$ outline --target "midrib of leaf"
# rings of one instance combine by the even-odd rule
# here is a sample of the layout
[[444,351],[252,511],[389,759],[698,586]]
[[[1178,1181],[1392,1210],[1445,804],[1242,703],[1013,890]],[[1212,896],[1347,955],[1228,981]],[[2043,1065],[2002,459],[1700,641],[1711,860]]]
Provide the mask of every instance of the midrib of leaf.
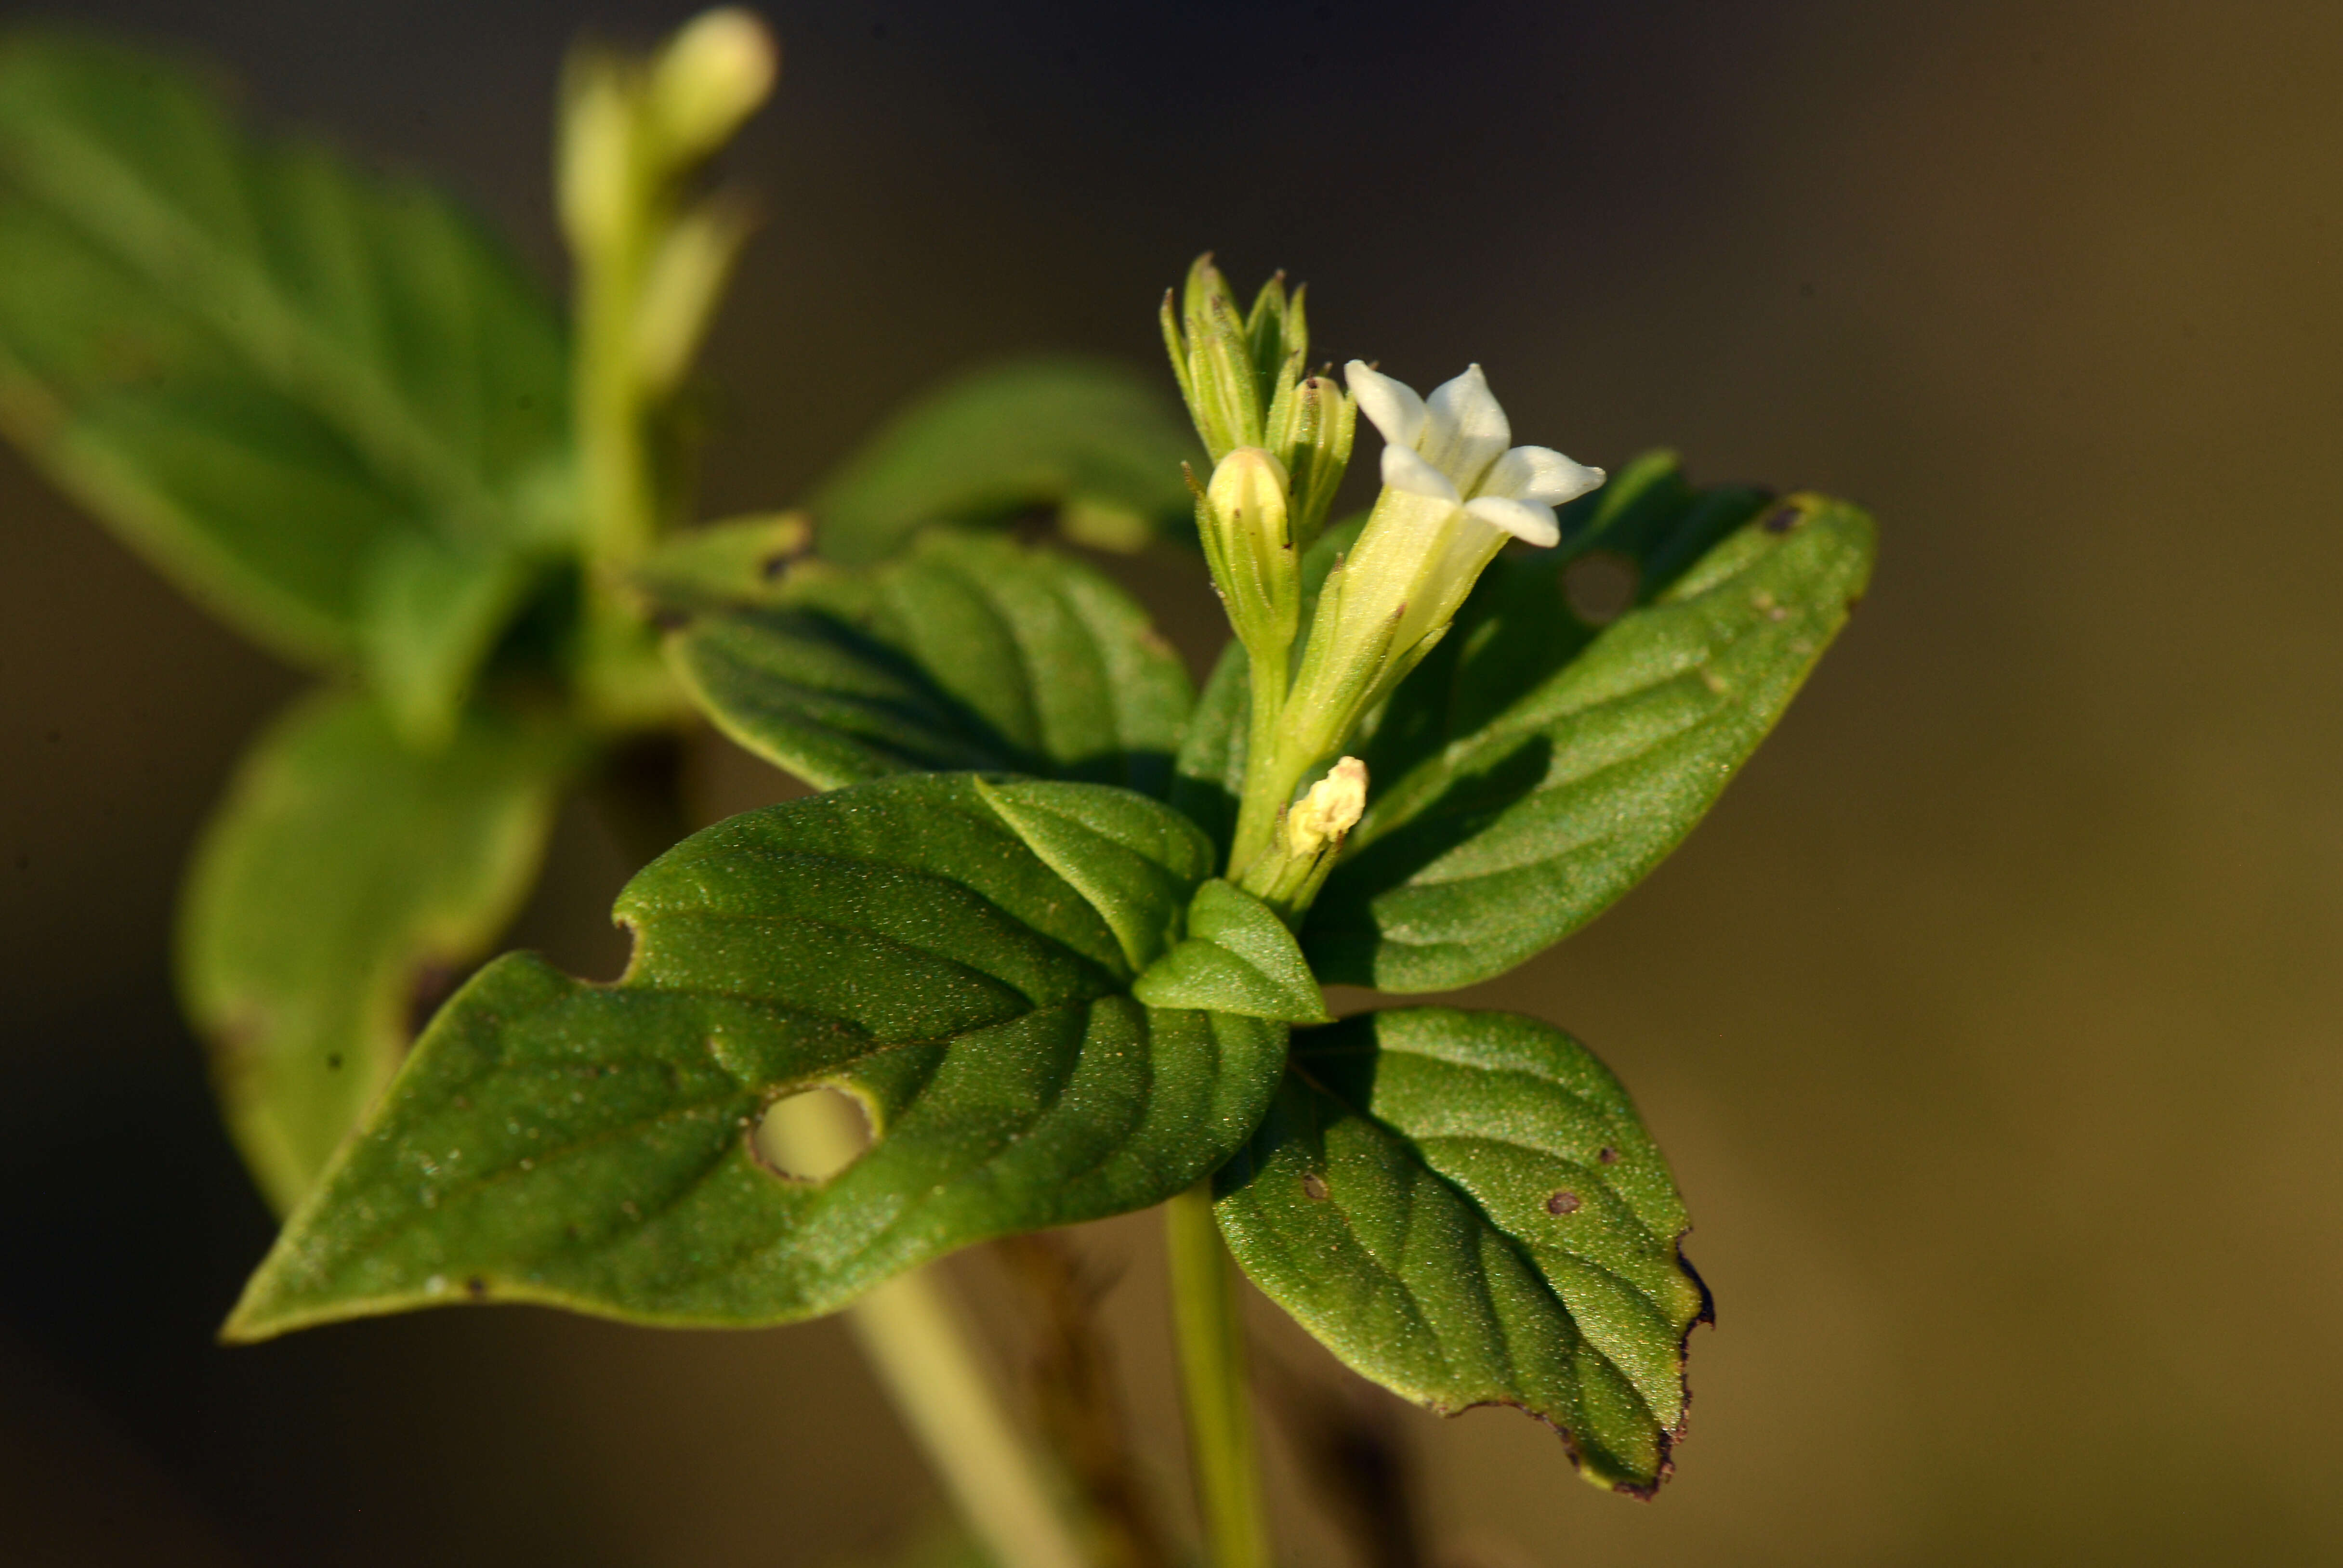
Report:
[[[1362,1109],[1307,1070],[1298,1054],[1288,1062],[1288,1069],[1329,1101],[1369,1125],[1413,1155],[1424,1176],[1444,1188],[1522,1267],[1542,1295],[1572,1327],[1580,1343],[1616,1372],[1648,1420],[1664,1428],[1630,1372],[1589,1336],[1526,1245],[1495,1221],[1475,1196],[1422,1156],[1422,1142]],[[1509,1382],[1523,1382],[1513,1358],[1513,1335],[1504,1328],[1505,1319],[1488,1291],[1485,1270],[1474,1271],[1470,1283],[1487,1322],[1500,1330],[1496,1336]],[[1361,1242],[1360,1251],[1403,1292],[1411,1312],[1440,1345],[1452,1377],[1459,1375],[1445,1338],[1417,1311],[1414,1287],[1406,1277]],[[1650,1301],[1642,1287],[1605,1266],[1567,1252],[1574,1261],[1614,1280],[1637,1300]],[[1481,1139],[1484,1142],[1551,1158],[1544,1151],[1499,1139]],[[1335,1200],[1335,1206],[1348,1222],[1349,1211]],[[1415,1202],[1412,1195],[1409,1201],[1412,1231]],[[1652,1233],[1638,1214],[1637,1221],[1647,1235]],[[1363,1234],[1353,1223],[1353,1235]]]
[[[501,504],[474,476],[468,462],[409,412],[399,391],[282,297],[266,269],[224,247],[151,188],[105,146],[59,120],[43,145],[45,155],[17,161],[30,188],[64,221],[132,266],[160,290],[195,311],[212,330],[287,392],[327,415],[372,461],[436,502],[437,515],[427,522],[453,524],[457,538],[478,529]],[[253,191],[246,169],[230,154],[236,190],[248,201]],[[94,199],[75,201],[67,192],[86,189]],[[266,149],[254,149],[247,156],[266,158]]]

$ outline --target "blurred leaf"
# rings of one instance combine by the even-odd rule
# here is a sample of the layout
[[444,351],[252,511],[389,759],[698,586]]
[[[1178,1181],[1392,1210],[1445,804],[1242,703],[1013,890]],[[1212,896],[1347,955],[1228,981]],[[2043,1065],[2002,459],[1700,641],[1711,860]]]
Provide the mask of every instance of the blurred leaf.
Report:
[[811,523],[802,512],[785,512],[729,520],[679,532],[665,538],[635,569],[636,587],[655,604],[678,612],[719,609],[784,598],[785,574],[811,544]]
[[[1421,737],[1396,746],[1378,733],[1367,749],[1376,792],[1303,930],[1303,944],[1322,980],[1422,991],[1467,985],[1500,973],[1586,923],[1642,878],[1687,834],[1779,718],[1867,584],[1875,542],[1872,520],[1847,505],[1811,496],[1791,498],[1715,547],[1655,599],[1591,636],[1548,595],[1524,594],[1511,575],[1492,585],[1488,618],[1450,634],[1469,662],[1424,667],[1468,715],[1497,709],[1473,731],[1430,749]],[[1394,766],[1392,752],[1422,759]]]
[[[109,44],[43,31],[0,40],[0,424],[53,478],[209,607],[279,652],[317,663],[363,659],[382,673],[399,711],[441,731],[489,638],[479,630],[484,604],[509,591],[416,594],[418,539],[447,553],[433,572],[443,584],[468,561],[508,581],[505,557],[558,547],[566,400],[565,348],[551,301],[447,200],[417,184],[367,176],[316,146],[248,138],[199,83],[169,62]],[[410,659],[410,638],[433,647]]]
[[[450,1002],[255,1277],[226,1332],[254,1340],[314,1322],[467,1299],[533,1301],[650,1322],[752,1325],[831,1311],[893,1273],[985,1237],[1106,1216],[1154,1203],[1215,1168],[1243,1142],[1275,1090],[1285,1030],[1256,1020],[1141,1007],[1121,940],[1088,898],[1026,845],[968,774],[893,778],[747,814],[693,836],[637,876],[616,907],[638,941],[626,978],[608,987],[571,980],[527,954],[498,960]],[[821,1182],[782,1176],[759,1160],[754,1132],[767,1105],[816,1084],[846,1089],[870,1111],[877,1140],[855,1162]],[[1192,829],[1166,808],[1101,786],[1053,786],[1052,809],[1178,880],[1199,850]]]
[[237,1143],[265,1193],[280,1212],[293,1205],[397,1065],[412,1035],[411,1010],[481,956],[513,915],[533,882],[568,759],[558,745],[479,715],[445,749],[426,755],[403,747],[377,707],[360,697],[321,692],[298,702],[252,749],[199,846],[184,895],[179,941],[179,980],[189,1015],[212,1045],[215,1080]]
[[1513,1404],[1557,1427],[1589,1481],[1646,1496],[1666,1477],[1670,1445],[1683,1429],[1684,1338],[1707,1315],[1705,1292],[1677,1251],[1688,1221],[1664,1161],[1615,1079],[1588,1050],[1560,1030],[1528,1018],[1444,1009],[1408,1009],[1365,1015],[1294,1035],[1292,1069],[1255,1139],[1216,1176],[1216,1214],[1230,1248],[1252,1280],[1351,1368],[1405,1397],[1448,1414],[1483,1402]]
[[1193,508],[1180,467],[1202,457],[1175,405],[1152,379],[1111,361],[1057,357],[1004,362],[966,374],[912,404],[843,461],[806,503],[816,518],[821,554],[844,564],[867,565],[893,555],[923,524],[1000,522],[1039,508],[1056,508],[1067,537],[1095,548],[1135,549],[1156,533],[1175,534],[1188,524]]
[[1225,880],[1213,879],[1198,888],[1185,917],[1186,937],[1140,975],[1133,994],[1150,1006],[1198,1008],[1291,1022],[1313,1023],[1329,1021],[1321,990],[1286,925],[1264,902]]
[[861,571],[809,563],[781,585],[777,602],[700,616],[669,640],[671,657],[691,697],[732,739],[820,789],[907,771],[984,769],[1117,783],[1156,795],[1163,789],[1192,695],[1184,668],[1131,601],[1100,574],[1065,557],[993,537],[938,530],[923,535],[902,559]]

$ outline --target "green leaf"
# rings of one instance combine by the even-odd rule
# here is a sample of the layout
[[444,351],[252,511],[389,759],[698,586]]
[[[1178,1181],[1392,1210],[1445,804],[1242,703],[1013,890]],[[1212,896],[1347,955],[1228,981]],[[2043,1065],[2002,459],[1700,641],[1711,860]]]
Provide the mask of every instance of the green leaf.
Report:
[[[1129,995],[1133,969],[1111,922],[1003,819],[968,774],[893,778],[747,814],[695,835],[638,875],[617,904],[638,945],[623,980],[589,986],[519,954],[490,965],[448,1004],[249,1285],[226,1332],[252,1340],[317,1322],[467,1299],[528,1300],[649,1322],[749,1325],[832,1311],[883,1279],[954,1248],[1002,1233],[1084,1221],[1152,1204],[1212,1170],[1245,1141],[1276,1088],[1286,1031],[1266,1020],[1141,1006]],[[848,1091],[868,1110],[877,1140],[852,1165],[820,1182],[785,1177],[759,1161],[753,1133],[767,1106],[818,1083]],[[1048,804],[1121,851],[1192,855],[1194,834],[1167,809],[1100,786],[1086,808],[1063,786]]]
[[1212,871],[1215,858],[1210,844],[1189,820],[1134,793],[1075,784],[1010,780],[990,784],[979,779],[978,793],[1036,856],[1083,896],[1113,931],[1127,966],[1135,973],[1156,960],[1175,939],[1186,902]]
[[1264,902],[1223,879],[1213,879],[1198,888],[1185,916],[1186,936],[1146,970],[1133,985],[1133,995],[1150,1006],[1196,1008],[1289,1022],[1317,1023],[1330,1021],[1322,991],[1285,923]]
[[481,714],[440,751],[421,754],[402,745],[377,708],[359,697],[319,692],[297,704],[249,753],[196,853],[180,910],[178,975],[187,1013],[212,1047],[215,1080],[235,1139],[265,1193],[280,1211],[292,1207],[397,1065],[410,1041],[415,1005],[477,960],[513,915],[534,880],[568,757],[558,743]]
[[1295,1035],[1292,1070],[1252,1144],[1216,1176],[1216,1214],[1230,1248],[1252,1280],[1351,1368],[1405,1397],[1448,1414],[1479,1403],[1513,1404],[1557,1427],[1590,1482],[1647,1497],[1668,1474],[1670,1445],[1683,1431],[1684,1342],[1692,1325],[1708,1317],[1705,1292],[1677,1250],[1688,1222],[1665,1163],[1617,1081],[1588,1050],[1562,1031],[1528,1018],[1432,1008],[1372,1013]]
[[1176,533],[1190,523],[1192,503],[1182,477],[1182,463],[1202,461],[1192,433],[1155,381],[1114,362],[1054,357],[985,367],[948,383],[910,406],[841,463],[806,503],[817,520],[819,549],[839,562],[868,566],[894,554],[923,524],[999,522],[1042,507],[1055,508],[1068,538],[1100,548],[1135,549],[1155,533]]
[[318,146],[250,138],[195,79],[166,60],[66,34],[16,32],[0,41],[0,425],[58,483],[199,599],[273,649],[315,663],[405,661],[410,636],[435,648],[386,675],[395,702],[440,733],[490,638],[480,631],[483,598],[509,600],[508,588],[419,595],[417,540],[509,577],[504,558],[558,548],[564,529],[565,347],[552,302],[443,196],[411,182],[367,176]]
[[775,590],[779,602],[699,615],[671,638],[669,654],[687,690],[723,731],[747,749],[822,789],[901,772],[975,769],[1119,783],[1153,795],[1162,791],[1192,694],[1183,666],[1131,601],[1100,574],[1065,557],[997,537],[931,530],[900,560],[860,571],[809,562]]
[[1498,974],[1585,924],[1643,877],[1687,834],[1779,718],[1867,584],[1875,544],[1872,520],[1843,502],[1794,497],[1715,546],[1654,600],[1592,635],[1563,614],[1554,592],[1524,592],[1535,578],[1503,578],[1492,587],[1481,620],[1449,636],[1467,653],[1511,643],[1516,650],[1479,671],[1445,661],[1420,671],[1436,698],[1469,716],[1495,709],[1471,732],[1431,745],[1416,718],[1427,705],[1419,693],[1384,717],[1386,728],[1413,728],[1412,736],[1393,741],[1379,730],[1367,749],[1375,794],[1304,928],[1302,943],[1322,979],[1404,991],[1463,986]]
[[785,512],[732,519],[679,532],[664,539],[635,570],[636,587],[653,603],[679,613],[723,609],[748,604],[784,600],[786,574],[810,546],[810,525],[803,513]]

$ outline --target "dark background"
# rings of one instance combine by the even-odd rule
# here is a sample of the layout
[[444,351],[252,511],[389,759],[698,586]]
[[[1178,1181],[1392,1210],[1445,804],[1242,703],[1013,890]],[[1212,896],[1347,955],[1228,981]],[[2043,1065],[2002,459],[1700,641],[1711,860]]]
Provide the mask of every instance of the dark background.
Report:
[[[1321,351],[1369,357],[1422,387],[1480,359],[1523,438],[1607,466],[1664,441],[1704,475],[1835,490],[1875,508],[1885,532],[1875,590],[1779,733],[1684,851],[1595,928],[1474,997],[1565,1023],[1622,1072],[1676,1164],[1721,1324],[1694,1339],[1692,1431],[1675,1483],[1645,1507],[1577,1484],[1550,1433],[1503,1412],[1407,1419],[1443,1543],[1493,1564],[2304,1563],[2341,1560],[2343,1221],[2343,8],[2326,4],[1900,3],[1053,5],[924,2],[774,7],[789,55],[779,97],[735,160],[772,214],[709,357],[723,388],[709,509],[784,501],[899,396],[978,356],[1044,346],[1152,357],[1154,298],[1208,245],[1246,282],[1279,265],[1309,280]],[[269,1232],[217,1130],[165,968],[172,883],[238,745],[297,682],[199,614],[5,455],[0,465],[0,1559],[41,1563],[818,1565],[904,1539],[935,1493],[834,1324],[753,1335],[655,1334],[523,1310],[422,1314],[223,1352],[207,1336]],[[557,272],[542,178],[554,63],[582,22],[646,37],[685,14],[668,6],[93,0],[72,9],[220,59],[265,114],[445,176]],[[1088,1232],[1166,1495],[1179,1480],[1150,1219]],[[598,914],[626,868],[580,819],[519,939],[592,967],[611,950]],[[1210,615],[1200,588],[1149,565],[1133,573],[1193,652]],[[702,786],[718,807],[772,790],[754,765],[709,757]],[[1338,1562],[1322,1517],[1288,1501],[1290,1561]],[[1327,1376],[1325,1358],[1264,1323],[1283,1364]]]

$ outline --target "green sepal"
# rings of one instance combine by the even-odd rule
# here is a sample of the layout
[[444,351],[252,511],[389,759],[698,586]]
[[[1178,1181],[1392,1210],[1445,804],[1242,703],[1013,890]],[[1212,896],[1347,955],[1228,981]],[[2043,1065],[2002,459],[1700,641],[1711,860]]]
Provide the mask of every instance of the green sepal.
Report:
[[301,700],[255,743],[198,846],[179,909],[177,977],[187,1014],[211,1050],[214,1083],[236,1141],[267,1200],[282,1213],[297,1201],[397,1066],[415,1031],[411,1015],[482,957],[533,885],[564,778],[578,758],[563,738],[478,712],[441,749],[426,754],[404,745],[381,709],[360,696],[321,691]]
[[1229,1247],[1252,1281],[1355,1372],[1443,1414],[1489,1403],[1514,1405],[1556,1427],[1588,1481],[1646,1497],[1665,1479],[1685,1415],[1684,1344],[1691,1327],[1709,1317],[1706,1292],[1678,1251],[1688,1221],[1664,1161],[1616,1080],[1584,1047],[1552,1026],[1512,1015],[1428,1008],[1367,1014],[1293,1036],[1292,1068],[1270,1113],[1247,1148],[1215,1177],[1216,1215]]
[[1151,1007],[1194,1008],[1293,1023],[1322,1023],[1330,1020],[1319,986],[1287,926],[1266,903],[1223,879],[1213,879],[1198,888],[1185,915],[1185,937],[1142,972],[1132,987],[1134,997]]
[[930,529],[899,559],[861,570],[814,561],[789,574],[764,601],[690,615],[669,640],[669,659],[692,699],[723,731],[748,749],[822,789],[907,771],[982,769],[1121,784],[1154,795],[1162,791],[1193,694],[1184,667],[1131,600],[1100,573],[1061,554],[992,536]]
[[[162,58],[64,32],[17,31],[0,40],[0,425],[44,472],[206,606],[274,650],[315,666],[365,668],[418,739],[442,739],[495,630],[482,619],[497,603],[510,608],[508,558],[558,548],[568,536],[566,350],[553,301],[492,241],[439,194],[408,181],[378,179],[314,145],[249,137],[194,75]],[[417,540],[498,576],[490,589],[417,593]]]
[[821,555],[847,565],[870,565],[895,554],[922,527],[938,523],[995,524],[1043,507],[1055,509],[1067,538],[1099,548],[1135,549],[1155,536],[1178,537],[1188,528],[1189,502],[1180,468],[1197,450],[1155,385],[1120,364],[1084,357],[1014,360],[985,367],[951,380],[912,404],[842,461],[807,499]]
[[[889,779],[746,814],[695,835],[636,876],[616,906],[638,945],[620,981],[590,986],[521,954],[492,963],[449,1002],[254,1277],[225,1332],[247,1341],[334,1319],[471,1300],[534,1301],[640,1322],[749,1326],[830,1312],[892,1274],[976,1240],[1143,1208],[1192,1183],[1242,1147],[1276,1089],[1287,1031],[1269,1020],[1141,1005],[1121,940],[1091,900],[1030,849],[967,774]],[[769,1103],[814,1084],[840,1088],[867,1108],[877,1140],[853,1164],[822,1182],[790,1178],[760,1162],[753,1134]],[[1110,809],[1078,809],[1061,793],[1054,803],[1126,849],[1182,843],[1183,824],[1123,833]],[[1164,819],[1169,808],[1091,786]]]
[[[1363,749],[1376,791],[1302,930],[1303,945],[1322,980],[1409,992],[1450,989],[1496,976],[1585,924],[1649,872],[1693,828],[1783,714],[1868,582],[1876,533],[1868,516],[1841,502],[1804,495],[1768,507],[1674,576],[1664,592],[1597,631],[1564,613],[1562,576],[1549,568],[1493,569],[1481,604],[1394,697]],[[1694,533],[1749,514],[1747,492],[1719,510],[1684,487],[1669,517]],[[1471,731],[1450,736],[1443,714],[1482,716]]]

